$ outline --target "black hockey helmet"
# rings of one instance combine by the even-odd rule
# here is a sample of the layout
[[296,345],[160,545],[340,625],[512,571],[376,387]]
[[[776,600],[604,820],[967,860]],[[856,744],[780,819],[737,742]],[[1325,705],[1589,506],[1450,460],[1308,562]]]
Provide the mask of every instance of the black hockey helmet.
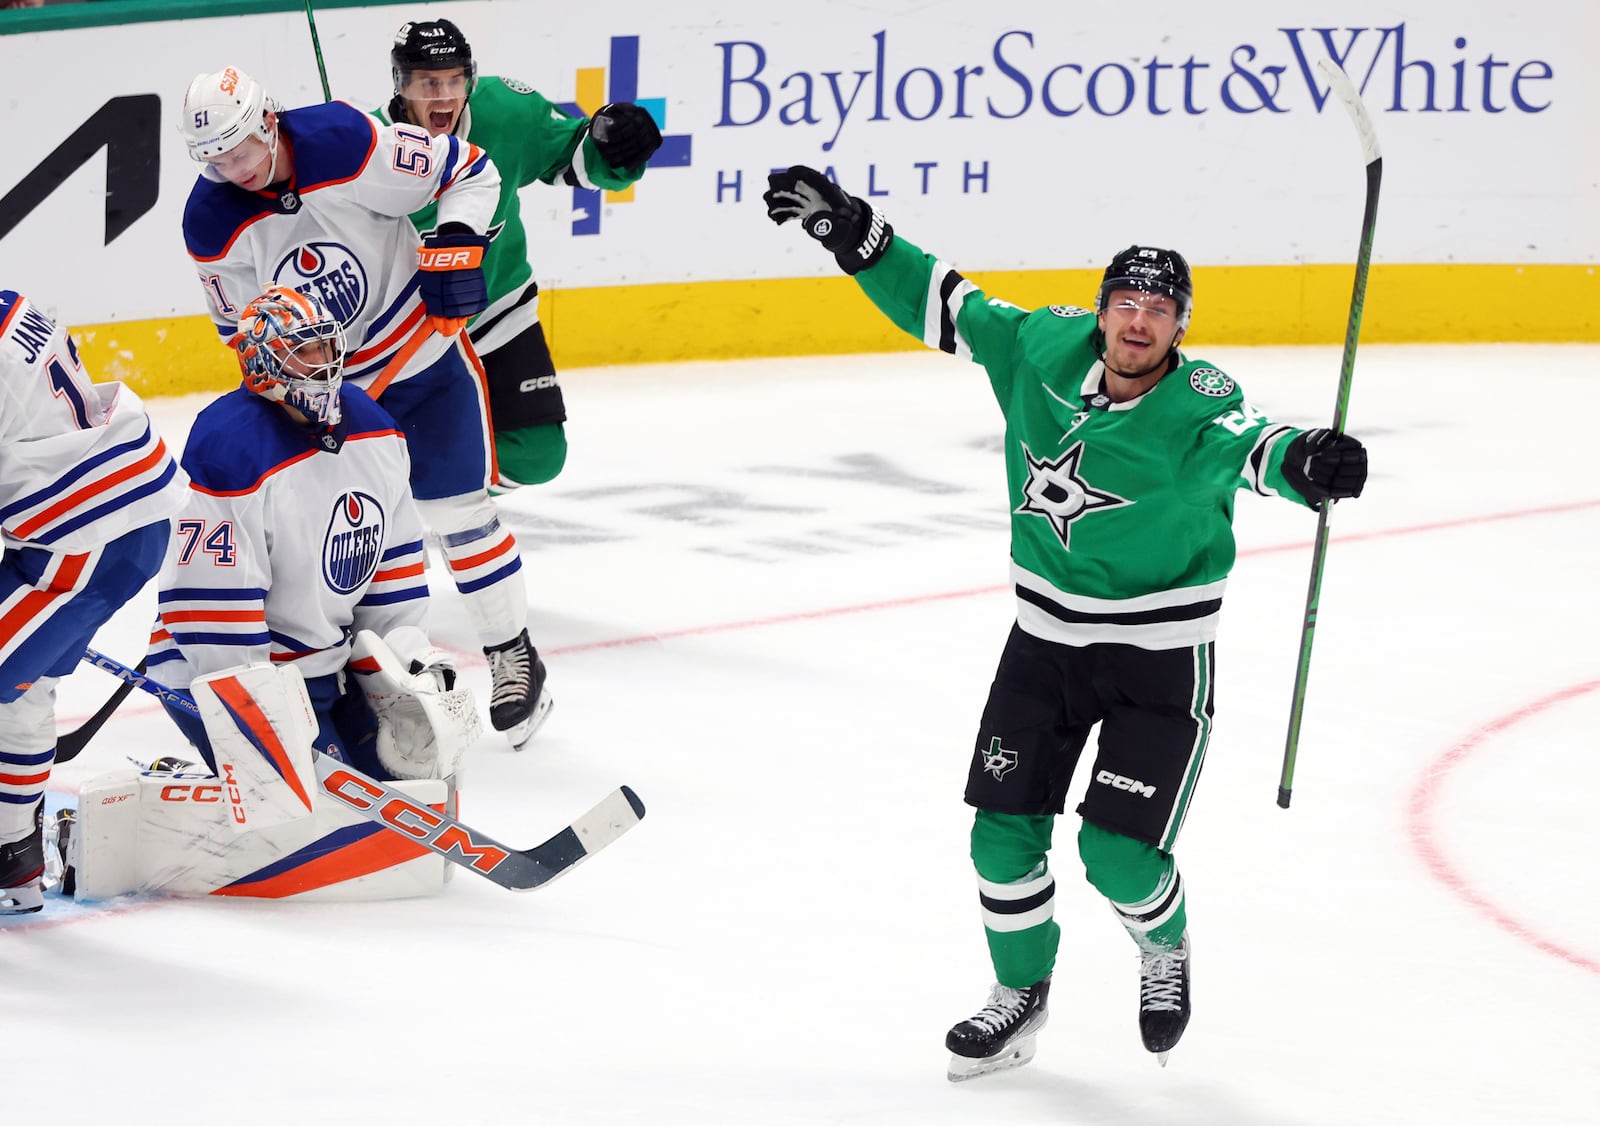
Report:
[[391,53],[392,74],[395,94],[399,95],[410,72],[417,70],[445,70],[459,67],[465,70],[469,96],[475,87],[477,70],[470,45],[458,27],[449,19],[410,21],[402,25],[396,33]]
[[1177,320],[1180,327],[1187,327],[1192,307],[1193,289],[1190,268],[1183,256],[1174,250],[1134,245],[1117,254],[1105,270],[1096,302],[1096,312],[1105,312],[1110,292],[1120,289],[1131,289],[1173,297],[1178,307]]

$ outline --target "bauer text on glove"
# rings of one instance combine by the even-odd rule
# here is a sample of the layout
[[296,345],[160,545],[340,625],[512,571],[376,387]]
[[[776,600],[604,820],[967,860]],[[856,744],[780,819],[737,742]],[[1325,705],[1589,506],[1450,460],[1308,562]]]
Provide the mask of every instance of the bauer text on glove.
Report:
[[419,290],[430,324],[443,335],[455,335],[471,317],[482,311],[488,303],[487,290],[482,264],[490,240],[461,223],[447,223],[425,239],[418,252]]

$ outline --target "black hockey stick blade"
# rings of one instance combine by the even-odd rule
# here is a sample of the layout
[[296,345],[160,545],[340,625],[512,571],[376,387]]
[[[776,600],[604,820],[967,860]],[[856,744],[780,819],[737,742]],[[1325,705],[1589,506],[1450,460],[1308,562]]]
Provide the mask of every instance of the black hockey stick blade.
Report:
[[433,809],[318,751],[314,765],[323,791],[364,817],[380,823],[446,859],[508,889],[523,892],[543,886],[562,875],[627,832],[644,817],[644,805],[630,787],[622,786],[545,842],[525,850],[511,848],[441,812]]
[[[57,737],[54,764],[58,765],[72,760],[80,753],[136,686],[133,680],[124,679],[109,699],[86,721],[76,729]],[[142,659],[132,671],[136,674],[143,674],[146,668],[146,661]]]

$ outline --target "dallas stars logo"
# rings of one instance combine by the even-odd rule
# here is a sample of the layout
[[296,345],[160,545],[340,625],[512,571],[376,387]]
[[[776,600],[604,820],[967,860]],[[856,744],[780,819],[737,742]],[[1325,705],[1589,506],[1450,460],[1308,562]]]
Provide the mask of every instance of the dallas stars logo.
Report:
[[1094,488],[1082,476],[1079,468],[1084,452],[1083,442],[1078,442],[1054,460],[1036,458],[1024,443],[1022,447],[1028,464],[1029,478],[1024,488],[1024,500],[1014,513],[1040,515],[1049,520],[1064,548],[1070,550],[1071,523],[1094,511],[1135,503],[1115,494]]
[[993,737],[988,752],[979,747],[979,753],[983,760],[983,769],[999,781],[1017,765],[1017,752],[1004,748],[999,737]]

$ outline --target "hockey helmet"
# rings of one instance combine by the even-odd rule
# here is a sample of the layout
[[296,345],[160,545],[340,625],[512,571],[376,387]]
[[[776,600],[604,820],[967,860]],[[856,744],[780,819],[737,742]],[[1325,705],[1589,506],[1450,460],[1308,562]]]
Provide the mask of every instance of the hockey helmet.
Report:
[[411,21],[402,25],[396,33],[391,53],[392,74],[395,94],[400,95],[411,72],[417,70],[442,70],[463,68],[469,97],[475,87],[477,70],[470,45],[458,27],[448,19],[429,21]]
[[1181,254],[1174,250],[1134,245],[1116,255],[1104,273],[1096,301],[1096,313],[1104,313],[1111,291],[1129,289],[1172,297],[1177,305],[1177,322],[1180,328],[1187,328],[1192,308],[1193,289],[1190,268]]
[[277,102],[268,96],[260,83],[239,68],[229,66],[217,72],[197,75],[190,84],[183,98],[179,127],[192,159],[200,161],[227,153],[252,136],[272,144],[265,114],[281,110]]
[[233,342],[247,388],[266,399],[291,406],[312,421],[323,426],[335,426],[341,418],[339,399],[345,354],[345,339],[342,325],[316,295],[274,285],[244,307]]

